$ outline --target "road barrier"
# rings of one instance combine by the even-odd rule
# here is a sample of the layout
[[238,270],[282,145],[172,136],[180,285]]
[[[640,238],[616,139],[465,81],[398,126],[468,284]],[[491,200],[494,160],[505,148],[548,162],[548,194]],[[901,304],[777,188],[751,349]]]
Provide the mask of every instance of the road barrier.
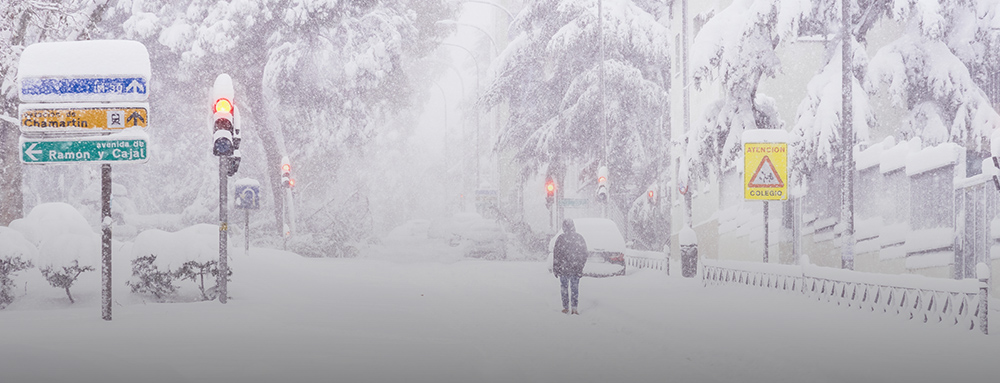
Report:
[[983,334],[988,334],[988,274],[980,273],[980,279],[964,279],[958,280],[931,278],[915,275],[898,275],[867,273],[808,265],[801,266],[713,260],[702,259],[703,266],[702,275],[703,285],[744,285],[796,292],[818,300],[867,311],[893,314],[928,323],[943,323],[973,330],[978,327]]
[[630,255],[626,255],[625,260],[627,267],[631,268],[660,270],[669,273],[669,261],[665,258],[654,258]]

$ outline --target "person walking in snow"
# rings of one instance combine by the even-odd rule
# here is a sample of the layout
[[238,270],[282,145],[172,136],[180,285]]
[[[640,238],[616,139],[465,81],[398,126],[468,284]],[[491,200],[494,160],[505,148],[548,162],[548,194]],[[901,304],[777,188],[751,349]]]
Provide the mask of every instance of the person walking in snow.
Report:
[[587,246],[584,237],[576,232],[573,220],[567,218],[563,223],[563,233],[559,235],[555,243],[553,253],[553,271],[560,282],[563,313],[569,312],[571,302],[572,314],[579,314],[578,309],[579,281],[583,274],[583,269],[587,259]]

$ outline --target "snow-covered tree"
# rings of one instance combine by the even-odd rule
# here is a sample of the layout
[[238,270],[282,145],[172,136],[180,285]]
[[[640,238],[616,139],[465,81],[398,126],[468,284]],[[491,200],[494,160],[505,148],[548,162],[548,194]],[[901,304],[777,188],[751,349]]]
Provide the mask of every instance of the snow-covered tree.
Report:
[[[244,150],[244,162],[266,156],[266,161],[256,160],[256,169],[270,178],[275,218],[280,229],[283,191],[277,169],[281,157],[287,155],[292,161],[299,186],[297,208],[307,211],[328,201],[311,193],[324,196],[345,179],[340,172],[364,161],[350,162],[364,155],[374,136],[382,132],[387,118],[409,108],[413,89],[407,69],[415,59],[429,53],[446,31],[433,22],[451,17],[456,7],[445,0],[423,1],[411,0],[387,2],[371,1],[257,0],[235,1],[194,0],[178,1],[159,0],[139,2],[121,1],[109,15],[109,25],[120,25],[123,36],[144,41],[151,51],[155,73],[164,73],[169,80],[163,85],[173,92],[173,102],[186,103],[186,110],[200,110],[208,100],[190,100],[190,94],[206,94],[216,74],[227,72],[235,79],[237,104],[244,116],[244,139],[250,143],[251,154]],[[172,152],[203,152],[207,133],[202,115],[188,112],[176,129],[194,131],[184,137],[182,146],[192,150]],[[210,176],[190,175],[187,182],[197,186],[184,191],[189,202],[193,197],[212,199]],[[190,211],[209,218],[211,209],[197,208]],[[211,158],[204,158],[205,168],[211,169]],[[212,204],[195,203],[207,207]]]
[[[995,30],[999,3],[995,0],[947,0],[935,1],[897,0],[893,2],[892,16],[906,23],[906,32],[895,41],[879,50],[872,60],[870,71],[872,81],[886,86],[893,103],[907,108],[908,112],[897,133],[901,140],[919,136],[925,144],[934,145],[944,142],[955,142],[977,152],[989,151],[988,140],[993,130],[1000,127],[1000,116],[993,108],[985,92],[981,89],[971,68],[985,67],[995,69],[1000,67],[996,62],[998,54],[989,50],[997,48],[1000,34]],[[982,76],[987,70],[976,74]]]
[[[666,92],[670,82],[669,32],[651,12],[665,12],[664,4],[645,1],[637,2],[627,0],[603,2],[603,32],[598,29],[598,1],[541,0],[526,4],[513,23],[513,30],[520,31],[501,54],[495,66],[495,77],[480,102],[489,108],[507,101],[511,111],[510,121],[500,135],[496,150],[513,152],[523,175],[533,175],[542,172],[553,176],[561,183],[570,164],[584,168],[579,178],[592,182],[598,166],[603,163],[607,151],[609,172],[616,185],[646,185],[665,175],[666,157],[663,150],[667,143]],[[605,49],[603,92],[601,86],[600,39],[603,35]]]
[[[826,63],[808,83],[806,97],[799,105],[793,130],[792,171],[803,176],[795,178],[801,183],[806,182],[809,175],[844,171],[833,166],[844,153],[844,85],[844,67],[848,66],[851,83],[851,129],[854,135],[854,142],[865,142],[876,122],[870,103],[869,59],[865,49],[868,33],[878,20],[888,15],[888,2],[884,0],[824,0],[816,3],[803,19],[812,38],[826,40]],[[849,7],[849,49],[846,63],[843,52],[843,3]]]
[[754,129],[781,129],[784,123],[779,117],[773,99],[756,91],[763,76],[773,77],[779,72],[781,63],[775,51],[781,42],[797,37],[800,18],[809,8],[809,2],[800,0],[735,0],[731,5],[709,19],[695,38],[691,48],[691,60],[692,74],[696,87],[704,87],[708,84],[720,84],[721,98],[710,105],[702,119],[694,122],[680,178],[686,180],[689,173],[696,178],[705,177],[715,171],[725,171],[735,167],[742,152],[741,143],[742,131]]
[[19,131],[17,114],[18,96],[16,86],[17,68],[21,53],[26,46],[38,42],[88,39],[96,27],[101,15],[108,5],[108,0],[53,0],[49,1],[0,1],[0,224],[7,224],[22,216],[22,175],[18,142]]

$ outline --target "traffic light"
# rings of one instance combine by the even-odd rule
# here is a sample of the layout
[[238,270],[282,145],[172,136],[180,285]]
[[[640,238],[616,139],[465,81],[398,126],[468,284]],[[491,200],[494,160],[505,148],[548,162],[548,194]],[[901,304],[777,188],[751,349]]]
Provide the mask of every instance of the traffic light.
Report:
[[289,188],[294,187],[294,179],[291,178],[290,173],[291,168],[289,160],[287,156],[282,157],[281,172],[281,178],[282,186]]
[[608,203],[608,170],[606,166],[601,166],[598,170],[597,195],[598,201],[602,203]]
[[[234,134],[236,129],[235,108],[233,101],[234,91],[231,77],[227,74],[220,74],[215,81],[213,89],[213,96],[214,102],[212,110],[213,114],[213,154],[217,156],[231,156],[238,147],[238,142]],[[230,171],[235,174],[235,169]]]
[[550,177],[548,177],[545,184],[546,194],[546,206],[549,207],[554,203],[556,187],[554,180]]
[[647,197],[650,204],[655,205],[657,202],[656,196],[656,192],[652,189],[647,190]]

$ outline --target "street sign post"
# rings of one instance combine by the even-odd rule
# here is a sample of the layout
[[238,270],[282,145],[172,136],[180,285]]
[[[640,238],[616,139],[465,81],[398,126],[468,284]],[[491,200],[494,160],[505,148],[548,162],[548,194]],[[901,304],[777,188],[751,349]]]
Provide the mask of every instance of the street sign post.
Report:
[[148,104],[142,103],[132,103],[130,104],[93,104],[89,105],[65,104],[20,104],[19,111],[22,132],[32,132],[53,133],[117,131],[132,127],[147,128],[148,120]]
[[249,241],[250,227],[249,223],[250,211],[258,209],[260,204],[260,185],[258,181],[253,179],[245,178],[236,181],[235,188],[235,195],[234,204],[235,208],[245,210],[245,228],[244,232],[245,242],[245,254],[249,256]]
[[745,131],[742,138],[744,147],[744,196],[746,200],[758,200],[763,201],[763,219],[764,239],[763,262],[769,263],[769,208],[768,201],[782,201],[788,199],[788,188],[789,184],[788,169],[788,146],[787,131],[780,129],[756,129]]
[[20,101],[19,114],[21,135],[18,147],[24,164],[85,163],[101,163],[101,205],[102,241],[101,249],[102,319],[110,321],[112,317],[112,262],[111,163],[145,163],[148,157],[148,136],[144,130],[148,125],[148,99],[151,68],[148,52],[144,45],[136,41],[112,40],[91,40],[87,41],[52,42],[29,45],[21,52],[18,67],[17,89]]
[[583,198],[563,198],[558,201],[558,206],[566,208],[588,208],[590,204],[589,199]]
[[147,154],[148,144],[145,138],[101,140],[74,140],[70,141],[48,140],[34,140],[22,138],[20,147],[22,162],[28,164],[62,163],[73,162],[124,163],[145,163],[148,159]]
[[66,100],[78,96],[95,99],[131,101],[141,101],[147,99],[147,82],[145,78],[139,77],[102,77],[87,78],[25,78],[21,80],[21,91],[20,100],[29,102],[36,101]]

